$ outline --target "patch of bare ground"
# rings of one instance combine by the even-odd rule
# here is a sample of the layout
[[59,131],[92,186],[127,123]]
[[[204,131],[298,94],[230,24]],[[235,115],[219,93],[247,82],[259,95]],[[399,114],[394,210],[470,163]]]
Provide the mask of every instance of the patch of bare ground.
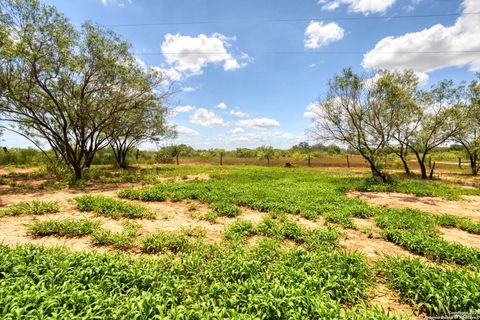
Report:
[[205,173],[201,173],[203,174],[187,175],[183,177],[178,176],[174,177],[159,177],[158,176],[157,181],[164,183],[173,182],[192,181],[206,181],[210,179],[210,175]]
[[341,247],[350,251],[356,251],[362,253],[370,260],[378,260],[384,255],[389,255],[407,257],[417,257],[404,249],[394,244],[383,239],[379,234],[380,230],[371,219],[358,219],[354,218],[354,222],[358,227],[362,226],[362,228],[370,228],[372,232],[366,232],[354,229],[343,229],[344,237],[340,242]]
[[64,213],[41,215],[43,216],[14,216],[4,217],[0,219],[0,227],[2,232],[0,234],[0,243],[12,246],[31,244],[50,247],[63,246],[72,251],[91,251],[104,252],[105,248],[94,247],[87,237],[68,238],[52,237],[33,238],[28,233],[28,224],[32,223],[35,220],[39,220],[72,218],[76,219],[87,218],[92,218],[93,214],[89,213],[67,212],[62,212]]
[[463,196],[464,201],[452,201],[439,198],[429,197],[419,197],[410,194],[396,193],[368,192],[361,192],[355,191],[347,193],[348,196],[355,197],[365,201],[372,205],[381,206],[391,208],[410,208],[425,211],[434,214],[448,214],[468,218],[473,220],[480,221],[480,196]]
[[480,235],[475,235],[459,229],[455,228],[449,228],[439,227],[438,229],[442,238],[447,241],[459,243],[463,245],[475,248],[480,250]]
[[388,288],[389,287],[383,283],[377,282],[371,294],[370,304],[381,306],[386,313],[401,314],[411,319],[415,319],[415,315],[413,309],[408,305],[401,302],[400,299],[396,293]]

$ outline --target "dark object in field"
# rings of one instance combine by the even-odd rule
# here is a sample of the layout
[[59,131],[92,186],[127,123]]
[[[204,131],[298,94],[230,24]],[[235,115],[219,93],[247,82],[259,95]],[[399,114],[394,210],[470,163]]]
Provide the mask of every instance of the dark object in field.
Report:
[[286,162],[284,166],[287,168],[293,168],[293,165],[289,162],[287,162],[287,164]]
[[7,153],[8,151],[7,147],[3,147],[4,152]]

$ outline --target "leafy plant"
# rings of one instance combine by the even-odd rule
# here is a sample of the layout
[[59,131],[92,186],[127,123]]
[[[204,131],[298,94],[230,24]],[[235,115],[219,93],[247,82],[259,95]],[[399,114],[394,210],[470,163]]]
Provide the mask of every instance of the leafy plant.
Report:
[[144,207],[136,204],[132,204],[125,201],[117,200],[111,198],[100,196],[85,195],[80,197],[74,198],[77,204],[77,208],[81,211],[92,211],[101,216],[105,216],[117,219],[121,217],[130,218],[155,218],[156,214],[153,212],[149,211]]
[[55,213],[59,211],[60,207],[58,203],[54,201],[41,201],[35,200],[30,202],[24,202],[5,208],[0,209],[0,217],[5,216],[28,215],[41,215],[51,213]]
[[118,249],[128,249],[134,246],[136,238],[138,232],[141,227],[141,225],[137,223],[129,221],[125,221],[123,224],[124,226],[123,230],[119,233],[106,229],[99,229],[92,234],[92,244],[99,246],[111,246]]
[[82,219],[78,220],[70,219],[55,220],[51,220],[39,221],[35,221],[28,226],[30,234],[35,237],[43,237],[47,236],[56,235],[63,237],[79,237],[92,234],[100,225],[100,221],[94,221],[90,219]]

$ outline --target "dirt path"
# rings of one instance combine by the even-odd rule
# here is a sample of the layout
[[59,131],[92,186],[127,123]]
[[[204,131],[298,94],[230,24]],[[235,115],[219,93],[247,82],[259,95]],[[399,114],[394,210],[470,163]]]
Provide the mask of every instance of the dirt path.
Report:
[[411,319],[416,319],[413,309],[408,305],[401,302],[399,297],[394,291],[390,290],[386,284],[382,283],[376,283],[371,296],[370,304],[375,305],[382,307],[385,312],[390,313],[401,314]]
[[476,221],[480,221],[480,196],[464,196],[464,201],[452,201],[439,198],[429,197],[418,197],[410,194],[394,193],[370,192],[360,192],[356,191],[347,193],[348,196],[355,197],[365,201],[371,205],[382,206],[390,208],[408,208],[417,209],[435,214],[448,214],[471,219]]

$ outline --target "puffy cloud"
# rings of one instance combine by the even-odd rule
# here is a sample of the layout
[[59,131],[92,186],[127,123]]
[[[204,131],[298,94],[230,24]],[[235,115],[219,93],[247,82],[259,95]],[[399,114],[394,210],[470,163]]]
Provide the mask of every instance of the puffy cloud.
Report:
[[213,112],[207,110],[207,109],[203,108],[199,108],[191,115],[190,119],[190,123],[202,126],[209,127],[217,126],[226,125],[226,123],[222,118],[218,116]]
[[305,36],[304,43],[305,47],[314,49],[323,46],[325,46],[333,42],[341,40],[344,36],[344,29],[343,29],[335,23],[333,22],[327,24],[323,24],[323,22],[311,21],[305,31]]
[[225,71],[232,71],[241,68],[248,64],[248,55],[242,53],[240,58],[236,58],[226,49],[231,46],[229,41],[236,39],[234,37],[230,38],[218,33],[213,34],[209,36],[202,34],[195,37],[169,33],[165,35],[165,39],[161,46],[161,51],[165,57],[166,63],[179,72],[187,76],[192,75],[203,74],[203,68],[209,64],[222,64]]
[[173,110],[176,112],[180,113],[185,112],[189,112],[194,110],[195,108],[195,107],[188,105],[184,105],[186,106],[176,106]]
[[101,1],[104,6],[111,5],[115,5],[121,7],[125,7],[126,4],[131,4],[132,2],[132,0],[101,0]]
[[264,118],[256,118],[237,121],[236,124],[237,125],[241,127],[260,128],[268,128],[279,127],[280,123],[276,120],[263,117]]
[[[464,0],[463,5],[463,13],[451,27],[438,24],[426,29],[397,37],[389,36],[379,41],[373,49],[364,55],[362,65],[366,68],[376,69],[380,68],[391,69],[399,69],[410,68],[422,74],[425,79],[425,73],[449,67],[456,67],[467,66],[473,71],[480,71],[480,25],[477,15],[467,13],[480,11],[480,0]],[[441,52],[439,53],[424,53],[426,52]]]
[[320,0],[319,2],[322,6],[322,10],[329,11],[334,10],[338,8],[342,5],[348,6],[348,10],[352,12],[361,13],[367,15],[373,13],[383,13],[387,11],[397,0]]
[[306,118],[313,118],[317,115],[318,115],[320,111],[320,107],[318,102],[312,102],[306,106],[306,109],[303,115]]
[[177,126],[176,125],[176,130],[178,134],[182,135],[195,136],[199,136],[199,134],[196,130],[183,126],[179,126],[181,125]]
[[215,106],[215,108],[220,109],[227,109],[227,105],[224,103],[222,102],[218,104]]
[[236,127],[238,128],[235,128],[229,131],[229,133],[233,134],[235,135],[240,134],[245,132],[246,131],[242,128]]
[[237,110],[238,111],[232,110],[230,110],[229,114],[234,116],[242,118],[243,117],[248,117],[249,115],[248,113],[239,111]]

